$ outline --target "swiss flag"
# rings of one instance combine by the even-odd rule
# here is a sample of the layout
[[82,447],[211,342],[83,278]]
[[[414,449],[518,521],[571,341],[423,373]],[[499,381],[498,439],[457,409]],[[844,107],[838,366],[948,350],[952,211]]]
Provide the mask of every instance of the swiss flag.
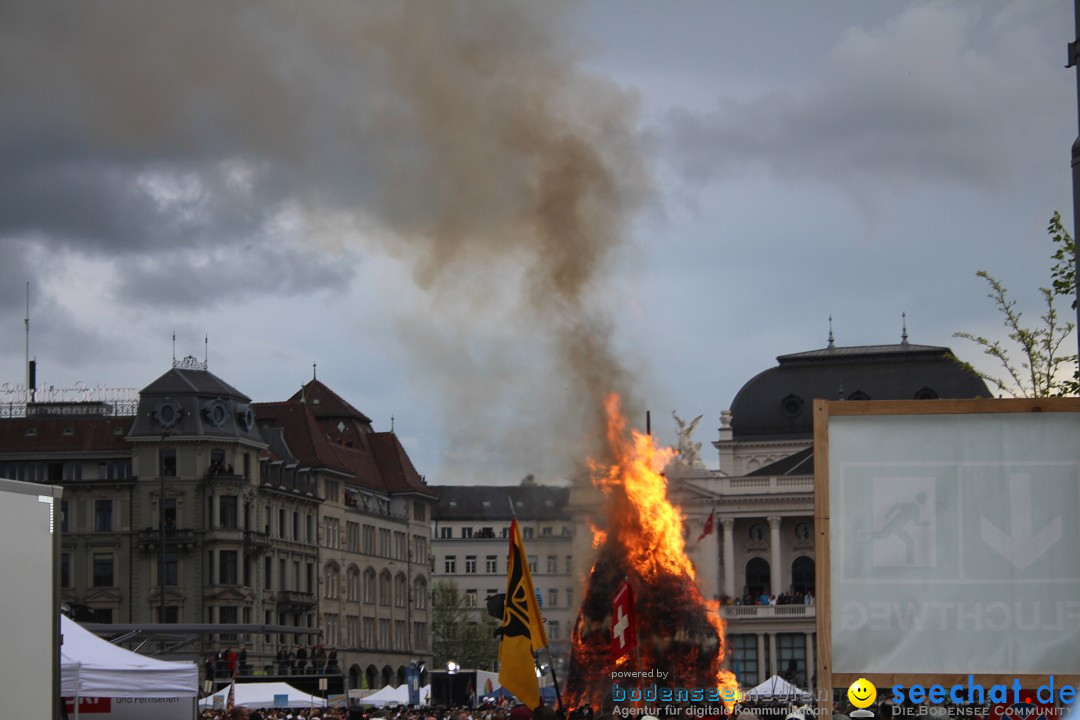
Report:
[[616,661],[637,646],[637,635],[634,597],[632,589],[628,581],[624,581],[614,598],[612,604],[612,627],[611,660]]

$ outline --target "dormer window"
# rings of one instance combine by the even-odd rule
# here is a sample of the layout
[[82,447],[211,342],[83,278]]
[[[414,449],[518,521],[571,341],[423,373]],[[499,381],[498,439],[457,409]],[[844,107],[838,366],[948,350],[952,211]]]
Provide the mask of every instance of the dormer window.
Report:
[[804,404],[803,399],[793,394],[788,394],[781,402],[781,409],[786,418],[795,418],[801,415]]

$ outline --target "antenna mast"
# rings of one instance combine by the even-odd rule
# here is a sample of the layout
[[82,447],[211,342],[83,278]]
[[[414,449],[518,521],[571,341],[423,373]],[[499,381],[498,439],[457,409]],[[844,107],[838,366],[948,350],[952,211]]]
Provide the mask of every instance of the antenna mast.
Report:
[[30,282],[26,281],[26,303],[25,330],[25,359],[26,387],[26,399],[29,403],[31,396],[31,376],[29,360],[29,335],[30,331],[29,304]]

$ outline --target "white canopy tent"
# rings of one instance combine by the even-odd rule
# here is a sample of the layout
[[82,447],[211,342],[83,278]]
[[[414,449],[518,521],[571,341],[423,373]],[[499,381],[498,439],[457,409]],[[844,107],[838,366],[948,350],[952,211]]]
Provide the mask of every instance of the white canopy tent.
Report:
[[746,692],[745,696],[749,699],[754,700],[775,699],[804,702],[812,699],[812,694],[795,686],[778,675],[774,675],[762,683]]
[[[264,683],[236,683],[234,704],[252,709],[274,708],[276,696],[283,695],[287,697],[285,706],[291,708],[326,707],[326,702],[323,698],[307,694],[284,682],[268,682]],[[224,707],[230,691],[231,685],[212,695],[206,697],[199,701],[199,709],[214,709],[216,697],[216,707]]]
[[[378,707],[383,707],[390,704],[407,705],[409,700],[408,686],[403,684],[396,688],[388,685],[374,693],[365,697],[361,701],[362,704]],[[423,696],[423,692],[421,692],[421,699]]]
[[194,662],[173,662],[160,660],[135,653],[113,644],[95,635],[65,616],[61,616],[61,694],[65,697],[120,697],[157,698],[196,697],[198,693],[198,670]]

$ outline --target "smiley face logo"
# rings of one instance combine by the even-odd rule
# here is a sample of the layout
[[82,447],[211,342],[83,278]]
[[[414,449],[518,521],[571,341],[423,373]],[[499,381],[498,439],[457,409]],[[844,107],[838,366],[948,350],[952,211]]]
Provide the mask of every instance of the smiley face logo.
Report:
[[848,698],[852,705],[858,708],[863,709],[871,705],[876,700],[876,687],[870,682],[864,678],[860,678],[851,684],[848,690]]

